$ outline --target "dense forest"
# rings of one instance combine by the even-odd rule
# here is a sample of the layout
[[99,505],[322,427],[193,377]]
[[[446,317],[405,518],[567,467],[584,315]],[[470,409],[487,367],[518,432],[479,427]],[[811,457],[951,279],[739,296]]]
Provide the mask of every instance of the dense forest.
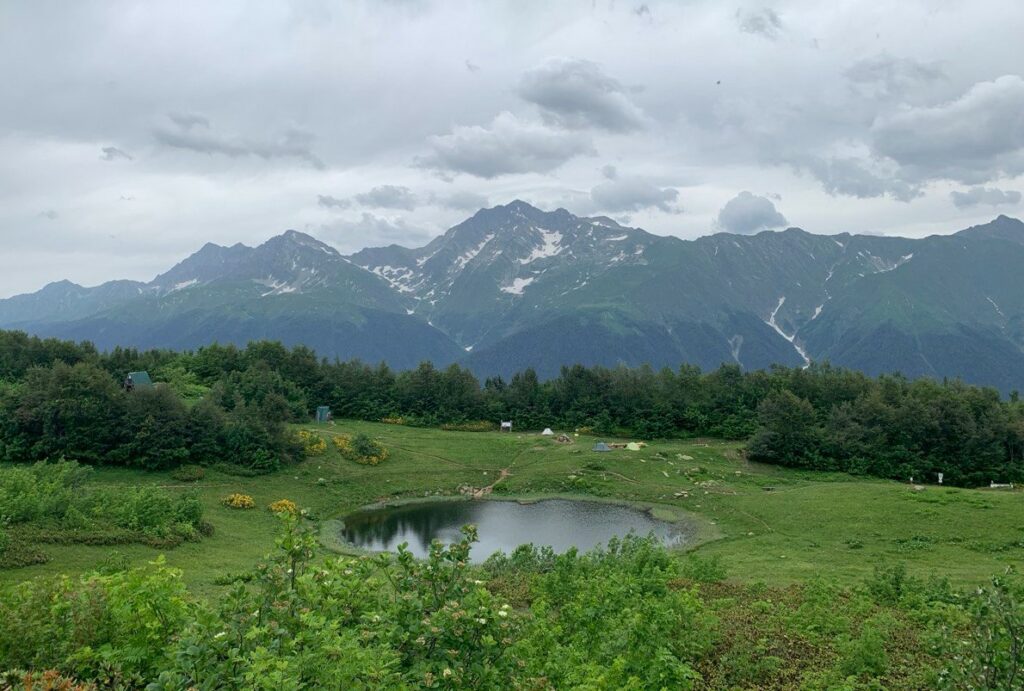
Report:
[[[385,365],[321,360],[307,347],[286,348],[277,342],[253,342],[247,348],[213,345],[191,352],[115,350],[101,354],[90,344],[38,339],[19,332],[0,332],[0,458],[20,461],[62,457],[86,463],[165,468],[188,462],[206,464],[226,461],[258,470],[270,470],[302,454],[282,423],[307,420],[318,405],[329,405],[336,417],[472,429],[494,427],[499,419],[513,419],[517,429],[587,428],[601,434],[644,437],[707,436],[748,440],[748,456],[753,460],[796,467],[935,481],[941,471],[947,484],[973,485],[1024,480],[1024,406],[1015,392],[1006,401],[993,389],[891,375],[875,378],[824,364],[747,372],[728,364],[706,374],[692,365],[671,369],[565,366],[557,378],[541,381],[533,370],[481,382],[457,364],[440,370],[425,362],[414,370],[395,372]],[[118,385],[126,372],[145,369],[163,386],[126,396]]]

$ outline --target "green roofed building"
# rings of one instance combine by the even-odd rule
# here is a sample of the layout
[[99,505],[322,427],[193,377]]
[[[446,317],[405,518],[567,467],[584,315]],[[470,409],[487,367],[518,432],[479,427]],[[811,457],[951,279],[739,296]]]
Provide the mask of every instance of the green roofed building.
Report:
[[145,371],[129,372],[123,383],[123,388],[128,392],[138,389],[148,389],[153,387],[153,383],[148,372]]

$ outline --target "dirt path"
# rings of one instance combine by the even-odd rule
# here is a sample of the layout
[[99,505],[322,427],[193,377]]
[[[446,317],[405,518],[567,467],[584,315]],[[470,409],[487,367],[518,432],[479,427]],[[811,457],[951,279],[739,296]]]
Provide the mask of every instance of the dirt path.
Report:
[[473,499],[478,499],[490,494],[496,485],[511,475],[510,468],[504,468],[500,470],[499,477],[489,485],[484,487],[474,489],[471,495]]

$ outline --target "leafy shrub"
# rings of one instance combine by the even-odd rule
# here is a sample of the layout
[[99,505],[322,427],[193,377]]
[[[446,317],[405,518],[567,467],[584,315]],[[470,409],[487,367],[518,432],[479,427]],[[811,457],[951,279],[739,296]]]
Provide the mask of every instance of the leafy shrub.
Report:
[[268,508],[274,513],[286,513],[294,515],[298,513],[298,507],[293,501],[286,499],[281,499],[270,504]]
[[179,571],[167,568],[161,556],[148,567],[104,575],[88,574],[74,580],[66,577],[36,579],[0,590],[0,658],[6,665],[27,669],[57,669],[82,679],[104,680],[103,688],[139,688],[167,663],[172,640],[190,617],[191,610]]
[[195,540],[202,534],[202,505],[192,493],[174,493],[152,485],[116,488],[91,486],[87,481],[91,470],[72,462],[39,463],[26,467],[0,468],[0,520],[6,522],[10,545],[3,556],[3,562],[12,567],[45,561],[45,557],[31,546],[35,543],[44,542],[66,544],[123,544],[133,542],[172,547],[184,540]]
[[255,508],[255,502],[251,496],[239,493],[232,493],[222,499],[222,504],[229,508],[236,509],[251,509]]
[[683,561],[682,575],[689,580],[700,583],[710,583],[722,581],[728,574],[719,556],[701,557],[695,554],[691,554]]
[[173,479],[184,482],[196,482],[203,479],[205,475],[205,470],[200,466],[188,464],[190,465],[184,465],[172,471],[171,476]]
[[1024,596],[1024,589],[1019,582],[996,577],[988,587],[978,588],[970,597],[966,605],[969,621],[966,633],[958,627],[946,626],[943,632],[947,664],[940,674],[941,687],[951,689],[1002,689],[1015,690],[1024,689]]
[[381,422],[385,424],[400,425],[406,425],[407,423],[406,418],[399,416],[388,416],[380,419],[380,423]]
[[326,442],[322,436],[313,432],[306,430],[299,430],[298,435],[307,456],[318,456],[323,454],[327,448]]
[[332,438],[334,444],[343,457],[361,464],[375,466],[387,459],[389,455],[389,450],[379,442],[364,434],[360,433],[353,436],[343,435],[337,435]]

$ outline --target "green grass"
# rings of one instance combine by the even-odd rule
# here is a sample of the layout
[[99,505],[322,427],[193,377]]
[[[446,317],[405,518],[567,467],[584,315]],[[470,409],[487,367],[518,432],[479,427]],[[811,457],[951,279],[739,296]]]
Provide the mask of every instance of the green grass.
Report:
[[[583,436],[565,447],[536,434],[449,432],[342,420],[334,427],[307,427],[323,432],[364,432],[381,439],[391,452],[389,460],[373,468],[342,459],[330,444],[326,453],[271,475],[249,478],[208,471],[204,480],[184,486],[168,474],[100,468],[94,481],[116,485],[146,483],[199,491],[216,534],[166,552],[168,564],[182,569],[189,584],[199,592],[213,592],[218,576],[247,571],[273,548],[277,521],[265,507],[276,499],[289,498],[311,512],[325,526],[352,509],[378,501],[458,494],[460,485],[489,486],[505,468],[512,474],[493,489],[496,497],[581,496],[636,503],[675,515],[686,511],[695,523],[695,548],[702,556],[718,555],[733,580],[782,585],[816,575],[832,577],[843,584],[861,580],[879,563],[905,561],[913,574],[947,576],[956,584],[975,584],[1024,561],[1024,502],[1020,493],[933,487],[917,492],[905,484],[832,474],[800,472],[745,462],[739,444],[712,440],[656,442],[639,452],[621,450],[600,454],[589,451],[595,439]],[[115,551],[134,563],[154,559],[161,551],[143,546],[104,547],[44,545],[42,549],[53,558],[45,564],[0,572],[0,582],[13,582],[43,574],[80,572],[100,565]],[[227,509],[219,500],[233,491],[253,495],[258,508],[246,511]]]

